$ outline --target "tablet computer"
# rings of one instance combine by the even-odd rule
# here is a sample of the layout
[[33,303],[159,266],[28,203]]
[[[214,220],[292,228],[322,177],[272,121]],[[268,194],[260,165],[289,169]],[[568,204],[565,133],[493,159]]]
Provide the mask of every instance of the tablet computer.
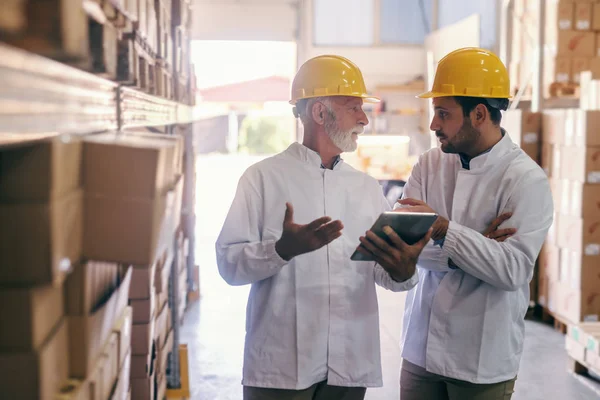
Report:
[[[390,211],[381,213],[370,229],[375,234],[389,243],[391,243],[388,237],[383,231],[383,226],[390,226],[407,244],[411,245],[423,238],[429,229],[437,219],[438,215],[434,213],[395,212]],[[363,254],[357,250],[351,255],[351,260],[358,261],[373,261],[372,257]]]

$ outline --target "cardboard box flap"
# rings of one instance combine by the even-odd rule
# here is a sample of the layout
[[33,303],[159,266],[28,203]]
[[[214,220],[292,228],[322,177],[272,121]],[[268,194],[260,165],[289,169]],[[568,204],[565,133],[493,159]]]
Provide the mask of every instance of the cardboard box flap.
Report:
[[115,263],[110,263],[91,261],[76,265],[73,271],[67,278],[65,283],[66,303],[66,311],[68,316],[80,316],[87,315],[103,305],[108,300],[119,283],[119,265]]
[[110,298],[93,312],[85,316],[69,316],[70,348],[69,354],[71,367],[70,377],[84,379],[91,373],[96,361],[101,354],[119,317],[124,311],[127,305],[132,272],[131,267],[126,267],[120,272],[121,282]]

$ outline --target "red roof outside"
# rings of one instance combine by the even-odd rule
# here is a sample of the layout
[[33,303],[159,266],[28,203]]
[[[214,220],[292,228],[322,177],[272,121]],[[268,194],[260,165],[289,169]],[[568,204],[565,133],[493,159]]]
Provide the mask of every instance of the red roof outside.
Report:
[[264,78],[231,84],[198,90],[198,92],[201,97],[201,101],[212,102],[242,102],[261,103],[273,101],[289,101],[290,95],[290,79],[279,76],[272,76]]

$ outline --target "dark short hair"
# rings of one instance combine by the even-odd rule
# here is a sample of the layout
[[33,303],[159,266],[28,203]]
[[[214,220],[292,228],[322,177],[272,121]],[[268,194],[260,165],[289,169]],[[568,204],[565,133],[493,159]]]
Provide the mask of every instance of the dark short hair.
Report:
[[[506,110],[508,105],[508,99],[490,99],[475,97],[459,96],[455,96],[454,98],[458,104],[462,107],[465,118],[471,113],[477,105],[481,104],[485,105],[488,110],[492,121],[495,125],[499,125],[502,118],[501,109]],[[492,103],[500,108],[493,106],[489,104]]]

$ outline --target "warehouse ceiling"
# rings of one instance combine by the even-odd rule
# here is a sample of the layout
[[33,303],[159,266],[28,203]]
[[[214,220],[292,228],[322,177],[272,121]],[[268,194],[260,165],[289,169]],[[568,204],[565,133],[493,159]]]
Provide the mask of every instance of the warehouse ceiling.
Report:
[[193,18],[192,39],[199,40],[258,40],[281,41],[295,41],[297,34],[297,5],[300,0],[193,0]]

